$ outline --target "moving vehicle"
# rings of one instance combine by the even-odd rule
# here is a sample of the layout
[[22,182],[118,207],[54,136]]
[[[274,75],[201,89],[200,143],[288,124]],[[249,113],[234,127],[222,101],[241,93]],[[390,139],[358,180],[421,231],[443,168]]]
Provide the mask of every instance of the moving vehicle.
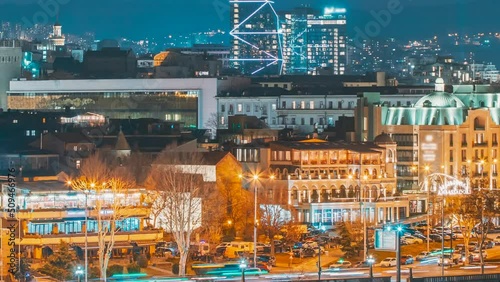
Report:
[[431,256],[431,252],[428,252],[424,251],[420,253],[418,253],[420,254],[416,256],[416,260],[419,261],[424,261],[430,258]]
[[461,259],[461,255],[456,253],[448,253],[450,254],[445,254],[438,259],[438,266],[444,265],[445,266],[450,266],[453,264],[457,264],[459,263]]
[[348,261],[347,261],[340,260],[336,262],[336,263],[329,266],[329,269],[341,269],[350,268],[352,267],[352,263]]
[[393,257],[387,257],[389,258],[385,258],[382,262],[381,260],[380,266],[383,267],[387,267],[396,266],[397,264],[397,259]]
[[494,240],[493,240],[496,245],[500,245],[500,235],[498,236],[496,236]]
[[366,261],[360,261],[356,263],[353,267],[354,268],[368,268],[370,267],[370,263]]
[[401,264],[403,265],[412,264],[414,263],[414,259],[413,256],[409,255],[404,255],[402,256],[401,257]]

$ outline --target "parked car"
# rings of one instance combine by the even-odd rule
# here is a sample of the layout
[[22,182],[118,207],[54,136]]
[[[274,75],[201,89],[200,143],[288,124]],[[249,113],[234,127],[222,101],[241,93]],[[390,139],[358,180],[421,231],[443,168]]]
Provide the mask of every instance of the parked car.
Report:
[[[424,241],[422,242],[427,242],[427,236],[424,235],[419,233],[415,233],[414,235],[413,233],[413,237],[419,238],[420,239]],[[430,241],[432,241],[432,240],[429,236]]]
[[315,257],[317,254],[315,249],[306,247],[307,248],[295,249],[294,252],[294,256],[297,257],[303,257],[301,258],[310,257]]
[[422,239],[411,236],[402,236],[402,240],[408,244],[422,244],[423,242],[423,240]]
[[385,258],[382,262],[381,260],[380,266],[383,267],[387,267],[396,266],[397,262],[397,259],[392,257],[387,257],[389,258]]
[[264,262],[274,267],[276,266],[276,258],[274,256],[268,255],[262,254],[264,255],[258,255],[257,258],[258,261]]
[[500,235],[498,236],[496,236],[494,240],[492,241],[494,241],[496,245],[500,245]]
[[439,234],[430,234],[429,236],[431,240],[437,242],[441,242],[442,240],[442,236]]
[[405,255],[401,256],[401,262],[399,262],[403,265],[412,264],[414,263],[414,259],[413,256],[409,255]]
[[428,252],[424,251],[420,253],[418,253],[420,254],[416,256],[416,260],[419,261],[423,261],[427,259],[431,256],[431,252]]
[[[471,253],[473,257],[473,261],[480,261],[480,254],[479,250],[476,250]],[[487,258],[487,253],[484,249],[482,252],[483,260]]]
[[484,241],[483,248],[484,249],[490,249],[494,247],[495,245],[495,243],[493,241],[489,240],[485,242]]
[[453,239],[464,239],[464,237],[462,233],[463,232],[456,232],[452,233],[453,235]]
[[470,242],[468,245],[469,252],[470,250],[471,252],[477,249],[478,248],[478,244],[473,242]]
[[352,267],[352,263],[348,261],[340,260],[336,262],[336,263],[329,266],[329,269],[341,269],[350,268]]

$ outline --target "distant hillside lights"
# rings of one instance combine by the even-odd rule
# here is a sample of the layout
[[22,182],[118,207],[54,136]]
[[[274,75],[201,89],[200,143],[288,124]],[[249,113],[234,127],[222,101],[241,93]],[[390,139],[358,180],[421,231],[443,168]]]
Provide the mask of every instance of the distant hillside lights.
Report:
[[372,10],[370,13],[375,20],[368,22],[365,26],[363,32],[359,27],[355,27],[356,34],[353,41],[357,47],[363,47],[363,40],[368,40],[371,38],[376,37],[380,34],[382,27],[387,27],[390,23],[392,19],[392,15],[397,15],[402,12],[404,7],[401,4],[399,0],[389,0],[387,4],[387,9],[376,12]]

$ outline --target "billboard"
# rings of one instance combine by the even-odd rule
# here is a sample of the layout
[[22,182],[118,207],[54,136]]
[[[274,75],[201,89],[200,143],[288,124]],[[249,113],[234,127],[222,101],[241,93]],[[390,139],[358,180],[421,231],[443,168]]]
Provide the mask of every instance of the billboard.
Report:
[[397,235],[397,231],[396,230],[392,230],[388,231],[383,229],[376,229],[375,232],[375,241],[374,246],[376,250],[395,251],[396,251]]

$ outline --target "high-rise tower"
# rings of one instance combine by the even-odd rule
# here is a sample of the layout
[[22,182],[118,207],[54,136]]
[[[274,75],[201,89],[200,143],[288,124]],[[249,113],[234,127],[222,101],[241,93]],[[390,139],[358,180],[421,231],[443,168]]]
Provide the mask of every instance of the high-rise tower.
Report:
[[279,18],[272,5],[274,1],[264,0],[230,0],[231,10],[230,24],[231,28],[230,34],[232,37],[231,61],[233,67],[239,69],[242,73],[252,75],[258,75],[281,74],[282,68],[282,41],[281,32],[279,28]]
[[56,22],[53,27],[53,32],[49,37],[49,39],[50,45],[55,46],[64,46],[65,44],[65,37],[62,33],[62,27],[60,23]]
[[284,73],[289,74],[319,74],[321,69],[328,69],[326,72],[336,75],[344,75],[347,61],[346,28],[346,10],[342,8],[326,8],[322,15],[317,11],[304,6],[285,13],[281,19],[281,27],[283,31],[284,58]]

